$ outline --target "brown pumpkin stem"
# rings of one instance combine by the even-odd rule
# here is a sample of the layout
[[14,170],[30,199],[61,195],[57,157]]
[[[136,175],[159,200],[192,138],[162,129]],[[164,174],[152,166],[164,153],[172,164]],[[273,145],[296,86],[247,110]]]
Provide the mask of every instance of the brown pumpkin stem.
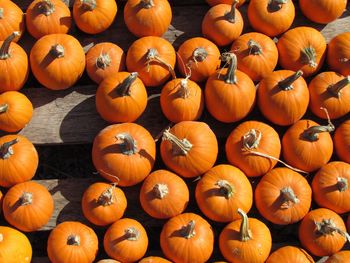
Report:
[[290,187],[285,187],[280,190],[280,193],[283,200],[283,202],[281,206],[282,209],[286,209],[290,208],[293,204],[296,204],[300,202],[300,201],[295,194],[292,188]]
[[306,48],[305,47],[302,51],[301,49],[302,58],[301,56],[302,63],[306,64],[313,68],[316,68],[318,64],[317,64],[316,60],[317,58],[317,54],[314,48],[315,47],[310,46]]
[[3,8],[0,8],[0,19],[1,19],[5,16],[3,15],[4,9]]
[[4,103],[6,104],[1,104],[0,107],[0,115],[2,113],[6,113],[8,109],[8,104]]
[[180,81],[179,95],[181,98],[186,99],[189,97],[190,93],[190,91],[188,87],[188,79],[186,78]]
[[153,0],[141,0],[142,7],[146,9],[149,9],[155,6],[155,5]]
[[206,49],[202,47],[200,47],[196,48],[193,52],[192,57],[194,62],[196,63],[204,61],[208,55],[208,53]]
[[166,62],[160,57],[158,52],[157,49],[153,48],[150,48],[147,53],[146,55],[146,59],[147,71],[149,71],[150,63],[152,62],[156,62],[161,64],[162,65],[166,66],[171,74],[173,79],[177,78],[174,70],[170,64]]
[[73,234],[72,234],[68,236],[67,241],[67,245],[78,246],[80,245],[80,236]]
[[10,56],[9,50],[11,43],[14,39],[20,35],[20,33],[19,31],[15,31],[5,39],[1,47],[0,48],[0,58],[1,60],[5,60],[9,58]]
[[219,187],[219,192],[227,199],[231,198],[235,191],[234,188],[228,181],[224,180],[219,180],[214,184]]
[[163,199],[169,192],[168,186],[165,184],[157,183],[159,184],[155,184],[152,190],[155,195],[158,199]]
[[187,155],[188,153],[191,149],[193,145],[185,138],[184,138],[181,140],[177,137],[171,133],[170,134],[170,129],[166,129],[163,133],[162,140],[167,140],[171,142],[173,146],[172,149],[172,153],[175,155]]
[[339,98],[341,94],[341,90],[349,84],[350,84],[350,76],[348,76],[334,84],[329,86],[327,89],[332,95]]
[[64,47],[62,45],[58,44],[51,46],[50,52],[55,58],[59,58],[64,57],[65,53]]
[[131,135],[127,133],[121,133],[117,135],[116,134],[116,139],[121,141],[123,142],[119,144],[122,154],[126,155],[130,155],[135,154],[138,152],[137,143]]
[[238,209],[237,211],[240,216],[241,216],[242,220],[240,227],[240,239],[243,243],[244,242],[248,241],[252,239],[252,234],[250,229],[249,228],[249,220],[247,215],[242,209]]
[[292,90],[293,88],[293,84],[297,79],[303,75],[303,71],[299,70],[298,71],[283,80],[278,82],[278,87],[283,90],[287,91],[288,90]]
[[260,44],[252,39],[250,39],[247,44],[249,49],[249,54],[252,55],[250,54],[256,55],[260,55],[264,52],[262,52],[262,48]]
[[136,241],[138,240],[140,236],[140,232],[135,228],[134,227],[130,227],[126,229],[125,230],[125,238],[130,241]]
[[185,239],[189,239],[195,236],[196,235],[195,230],[195,222],[194,220],[190,220],[188,224],[181,229],[182,237],[187,238]]
[[328,125],[324,126],[318,125],[310,127],[303,132],[302,137],[304,139],[313,142],[313,141],[317,141],[319,137],[318,134],[324,132],[331,132],[335,130],[335,127],[331,122],[327,109],[321,107],[322,110],[324,110],[327,116],[328,121]]
[[10,158],[10,156],[14,154],[14,152],[12,146],[18,142],[20,140],[17,138],[11,141],[7,142],[0,146],[0,158],[2,159],[6,159]]
[[231,23],[235,23],[236,19],[236,7],[239,2],[238,0],[234,0],[231,6],[231,7],[230,11],[225,14],[224,16],[228,22],[229,21]]
[[29,192],[23,192],[23,193],[19,199],[21,207],[22,206],[24,206],[32,204],[33,198],[33,194]]
[[82,7],[87,10],[91,11],[95,9],[96,7],[96,0],[81,0]]
[[321,235],[334,235],[334,233],[337,233],[341,235],[349,242],[350,242],[350,238],[349,234],[345,231],[342,230],[337,227],[332,219],[324,219],[320,222],[314,222],[316,227],[316,231]]
[[124,79],[122,83],[119,84],[116,88],[116,92],[117,92],[119,96],[130,96],[130,88],[133,83],[137,78],[138,77],[138,73],[136,72],[132,72],[128,77]]
[[272,11],[277,11],[281,9],[283,4],[285,4],[289,1],[287,0],[270,0],[268,4],[268,9]]
[[337,181],[336,185],[338,190],[341,192],[343,192],[347,190],[348,188],[348,182],[347,178],[341,177],[337,177]]
[[48,16],[55,12],[55,7],[51,0],[42,0],[39,5],[39,9],[43,15]]
[[115,184],[112,184],[111,186],[104,191],[102,193],[99,197],[97,201],[98,203],[99,204],[103,206],[107,206],[111,205],[115,202],[115,198],[114,194]]
[[104,69],[103,70],[110,66],[110,65],[112,61],[108,53],[101,53],[96,60],[96,67],[100,69]]

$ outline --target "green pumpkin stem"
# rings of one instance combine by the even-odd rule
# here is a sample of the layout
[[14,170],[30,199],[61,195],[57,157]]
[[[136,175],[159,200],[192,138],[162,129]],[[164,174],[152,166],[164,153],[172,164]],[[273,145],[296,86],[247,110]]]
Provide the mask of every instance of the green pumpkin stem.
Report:
[[182,238],[183,237],[187,239],[189,239],[195,236],[196,235],[195,230],[195,222],[194,220],[190,220],[188,224],[181,229],[182,234]]
[[2,113],[6,113],[8,109],[8,104],[4,103],[6,104],[1,104],[0,107],[0,115]]
[[0,146],[0,158],[2,159],[6,159],[10,158],[10,156],[14,154],[14,152],[12,146],[18,143],[19,139],[17,138],[13,140],[5,143]]
[[52,54],[55,58],[59,58],[64,57],[65,53],[64,47],[62,45],[58,44],[54,45],[53,45],[50,50],[50,54]]
[[331,122],[328,112],[325,108],[320,108],[324,110],[327,116],[328,121],[328,125],[323,126],[319,125],[314,126],[310,127],[303,132],[302,137],[304,139],[313,142],[313,141],[317,141],[319,137],[318,134],[324,132],[331,132],[335,130],[335,127]]
[[285,4],[289,1],[287,0],[270,0],[268,4],[268,9],[273,11],[277,11],[281,9],[283,4]]
[[227,72],[223,77],[224,82],[228,84],[236,84],[237,82],[236,69],[237,71],[237,58],[235,54],[233,53],[227,52],[229,53],[223,53],[221,56],[221,60],[227,63],[228,63],[228,68]]
[[229,21],[231,23],[235,23],[236,21],[236,7],[239,2],[238,0],[234,0],[231,6],[231,8],[229,12],[228,12],[224,15],[227,21]]
[[39,5],[39,8],[42,14],[45,14],[43,15],[48,16],[55,12],[55,7],[51,0],[42,0]]
[[137,143],[131,135],[127,133],[121,133],[117,135],[116,134],[116,139],[121,141],[123,142],[119,144],[120,148],[122,154],[127,155],[132,155],[137,153],[138,152]]
[[283,202],[281,206],[282,209],[287,209],[291,207],[291,204],[298,204],[300,201],[295,194],[292,188],[290,187],[285,187],[281,189],[280,192]]
[[234,188],[228,181],[224,180],[219,180],[214,184],[219,187],[219,192],[227,199],[231,198],[235,191]]
[[155,195],[158,199],[163,199],[167,194],[168,196],[169,191],[168,186],[166,184],[158,183],[159,184],[155,184],[152,190]]
[[278,87],[283,90],[287,91],[288,90],[292,90],[293,88],[293,84],[297,79],[303,75],[303,71],[299,70],[298,71],[283,80],[278,82]]
[[350,76],[348,76],[334,84],[329,86],[327,89],[332,95],[339,98],[341,94],[341,90],[345,87],[350,84]]
[[250,39],[247,44],[248,46],[250,56],[251,54],[256,55],[261,55],[263,53],[261,45],[259,43],[252,39]]
[[9,58],[10,56],[9,50],[11,43],[16,37],[20,36],[20,32],[18,31],[14,31],[12,34],[5,39],[1,47],[0,48],[0,58],[1,60],[5,60]]
[[100,54],[98,58],[96,60],[96,67],[100,69],[104,69],[103,70],[110,66],[110,65],[112,61],[108,53],[104,53]]
[[96,7],[96,0],[81,0],[82,7],[87,10],[91,11],[95,9]]
[[303,63],[308,65],[313,68],[316,68],[318,64],[317,64],[316,60],[317,58],[317,54],[314,48],[315,47],[310,46],[310,47],[305,48],[301,51],[302,57],[302,61]]
[[244,242],[248,241],[252,239],[252,234],[250,229],[249,228],[249,220],[247,215],[242,209],[238,209],[237,211],[240,216],[241,216],[242,220],[240,227],[240,239],[243,243]]
[[187,155],[190,150],[191,150],[193,145],[185,138],[181,140],[177,137],[171,133],[170,134],[170,129],[166,129],[163,133],[162,140],[167,140],[171,142],[173,146],[172,149],[173,154],[176,155]]
[[78,246],[80,245],[80,236],[73,234],[72,234],[68,236],[67,241],[67,245]]
[[134,227],[130,227],[126,229],[125,230],[125,238],[130,241],[136,241],[138,240],[140,236],[140,232],[135,228]]
[[143,8],[148,9],[149,9],[155,6],[154,1],[152,0],[141,0],[142,6]]
[[23,192],[22,196],[19,199],[21,207],[22,206],[24,206],[32,204],[33,200],[33,194],[29,192]]
[[138,73],[136,72],[132,72],[128,77],[124,79],[122,83],[119,84],[116,88],[116,92],[117,92],[119,96],[130,96],[130,88],[135,80],[137,79],[138,75]]
[[337,180],[336,186],[337,186],[338,191],[343,192],[347,190],[348,190],[348,182],[347,178],[342,177],[338,177]]

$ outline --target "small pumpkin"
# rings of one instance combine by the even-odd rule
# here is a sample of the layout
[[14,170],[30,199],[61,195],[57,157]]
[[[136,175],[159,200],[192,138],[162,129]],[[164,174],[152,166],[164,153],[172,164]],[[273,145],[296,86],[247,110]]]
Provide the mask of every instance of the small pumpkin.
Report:
[[[214,6],[220,4],[227,4],[231,5],[235,0],[206,0],[206,1],[210,6]],[[239,2],[238,1],[237,7],[241,6],[242,5],[247,1],[245,0],[238,0]]]
[[287,263],[294,263],[298,262],[303,263],[314,263],[312,256],[311,256],[303,249],[298,247],[292,246],[285,246],[276,250],[272,253],[270,255],[266,261],[266,263],[278,263],[282,262]]
[[346,262],[350,261],[350,251],[348,250],[344,250],[336,253],[329,257],[325,262],[326,263],[339,263]]
[[3,213],[6,220],[9,223],[13,226],[22,231],[29,232],[36,231],[48,223],[54,211],[54,203],[53,198],[47,188],[33,181],[28,181],[17,184],[8,190],[3,199]]
[[335,131],[335,133],[333,139],[336,153],[340,160],[350,163],[350,120],[345,120]]
[[148,244],[148,237],[146,231],[142,225],[137,221],[133,219],[128,218],[120,219],[111,225],[107,230],[104,236],[104,248],[106,252],[111,258],[124,262],[135,262],[141,259],[145,254],[147,250]]
[[100,33],[104,31],[110,27],[114,21],[115,17],[117,13],[117,4],[115,0],[75,0],[73,6],[73,17],[75,22],[79,29],[86,33],[91,34],[96,34]]
[[349,68],[350,62],[350,32],[346,32],[335,35],[330,41],[329,40],[327,51],[327,62],[331,70],[333,70],[343,75],[343,76],[347,76],[350,75],[350,66]]
[[154,256],[150,256],[145,258],[144,258],[139,261],[138,263],[171,263],[171,261],[169,261],[163,258]]
[[13,41],[16,42],[20,39],[25,30],[25,19],[24,14],[20,7],[15,3],[13,1],[7,0],[1,0],[0,3],[0,41],[4,41],[7,37],[15,31],[18,31],[19,33]]
[[90,263],[94,261],[98,251],[98,238],[93,229],[79,222],[71,221],[66,221],[59,224],[50,232],[47,243],[47,251],[49,259],[53,263],[69,262]]

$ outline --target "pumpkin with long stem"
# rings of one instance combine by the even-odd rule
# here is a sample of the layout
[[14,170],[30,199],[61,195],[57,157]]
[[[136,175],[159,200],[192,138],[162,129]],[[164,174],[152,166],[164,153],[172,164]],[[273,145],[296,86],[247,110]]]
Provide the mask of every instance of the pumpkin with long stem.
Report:
[[326,263],[338,263],[349,262],[350,260],[350,251],[348,250],[344,250],[336,253],[329,257],[325,262]]
[[144,258],[139,261],[138,263],[171,263],[171,262],[163,258],[155,256],[151,256]]
[[347,76],[350,75],[350,66],[349,68],[350,62],[350,32],[345,32],[338,34],[331,39],[328,44],[327,53],[327,62],[330,68],[331,69],[343,75],[343,76]]
[[13,2],[14,1],[6,0],[1,0],[0,3],[0,41],[4,41],[9,35],[13,33],[13,31],[18,31],[19,33],[13,41],[16,42],[20,39],[25,30],[25,17],[23,12],[20,7]]
[[340,160],[350,163],[350,120],[345,120],[335,131],[335,133],[333,139],[336,153]]
[[294,246],[287,245],[276,250],[272,253],[270,255],[266,261],[266,263],[278,263],[282,262],[287,263],[314,263],[312,256],[307,253],[304,249]]
[[[206,1],[210,6],[214,6],[220,4],[226,4],[230,5],[236,0],[206,0]],[[245,0],[239,0],[237,6],[238,7],[239,7],[245,3],[247,1]]]

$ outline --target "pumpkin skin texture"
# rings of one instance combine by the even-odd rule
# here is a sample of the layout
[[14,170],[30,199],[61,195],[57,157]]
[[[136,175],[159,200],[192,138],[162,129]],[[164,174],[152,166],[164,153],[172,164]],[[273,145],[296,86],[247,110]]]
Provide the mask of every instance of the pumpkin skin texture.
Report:
[[179,63],[177,64],[181,75],[186,76],[190,75],[190,79],[196,82],[201,82],[205,81],[208,77],[214,73],[220,64],[220,52],[217,46],[212,42],[202,37],[194,37],[187,40],[181,44],[179,48],[177,54]]
[[14,43],[18,41],[25,30],[25,19],[23,11],[13,2],[8,0],[1,0],[0,3],[0,41],[4,41],[7,37],[15,31],[19,31],[19,35],[14,39]]
[[171,22],[172,18],[172,12],[170,4],[167,0],[128,0],[124,8],[124,20],[127,27],[129,31],[133,34],[138,37],[151,36],[162,36],[167,30]]
[[243,172],[234,166],[223,164],[215,166],[205,173],[203,177],[197,183],[195,191],[195,196],[197,204],[204,215],[212,220],[219,222],[230,222],[240,218],[239,214],[237,213],[237,209],[241,207],[244,212],[248,213],[251,208],[253,201],[253,196],[252,187],[249,181]]
[[156,153],[155,143],[150,133],[140,125],[132,123],[123,123],[108,126],[99,132],[99,134],[94,139],[92,151],[92,157],[93,163],[99,173],[106,179],[112,182],[118,182],[118,186],[132,186],[142,181],[151,171],[154,164]]
[[30,54],[30,65],[35,78],[45,87],[52,90],[61,90],[66,89],[74,85],[81,76],[85,68],[85,54],[83,49],[78,40],[72,36],[65,34],[52,34],[44,36],[37,41],[32,48]]
[[241,14],[236,8],[238,1],[234,1],[234,2],[231,6],[227,4],[219,4],[209,9],[203,18],[201,27],[202,29],[202,34],[208,39],[212,41],[219,46],[225,46],[230,44],[236,39],[240,36],[243,30],[244,22]]
[[56,226],[51,232],[48,238],[47,246],[47,250],[48,256],[52,263],[71,263],[75,262],[84,263],[92,263],[97,255],[98,249],[98,239],[93,229],[79,222],[71,221],[66,221]]
[[33,111],[33,106],[29,99],[23,94],[19,92],[15,91],[8,91],[0,94],[0,130],[11,132],[15,132],[23,128],[28,124],[32,117]]
[[170,263],[172,262],[160,257],[150,256],[151,257],[147,257],[142,259],[137,263]]
[[345,251],[340,251],[334,254],[328,258],[325,262],[326,263],[339,263],[346,262],[350,261],[350,251],[348,250],[343,250]]
[[207,262],[213,252],[214,242],[214,236],[212,228],[208,222],[205,219],[198,215],[193,213],[183,213],[168,220],[163,226],[160,236],[160,242],[161,248],[166,257],[175,263],[198,263]]
[[123,50],[117,45],[110,42],[103,42],[97,44],[91,48],[89,50],[86,55],[86,71],[88,75],[95,83],[100,84],[105,78],[114,76],[118,72],[125,70],[125,54]]
[[117,3],[113,0],[75,0],[73,6],[73,17],[75,22],[79,29],[86,33],[91,34],[96,34],[100,33],[104,31],[111,26],[114,20],[117,13]]
[[313,259],[306,251],[301,248],[293,246],[285,246],[278,249],[272,253],[270,255],[266,261],[266,263],[278,263],[282,262],[287,263],[314,263]]
[[210,169],[214,164],[217,158],[218,150],[218,143],[215,134],[206,123],[194,121],[184,121],[174,125],[170,130],[166,130],[163,134],[163,138],[160,147],[161,158],[167,167],[179,175],[186,178],[193,178],[201,175]]
[[333,161],[328,163],[321,167],[318,171],[314,177],[312,182],[313,196],[316,203],[321,207],[327,208],[332,210],[339,214],[350,212],[350,205],[348,201],[350,197],[350,190],[349,186],[350,182],[350,164],[343,162],[337,161]]
[[99,226],[105,226],[111,224],[120,219],[123,215],[126,209],[127,205],[127,201],[126,197],[124,193],[120,188],[110,184],[101,182],[97,182],[89,186],[84,192],[81,203],[82,203],[82,210],[85,217],[92,223]]
[[147,87],[154,87],[162,85],[168,80],[170,76],[175,77],[174,68],[176,60],[176,55],[173,46],[166,40],[160,37],[150,36],[146,36],[138,39],[132,43],[127,52],[126,61],[126,66],[129,72],[138,72],[140,78]]
[[345,162],[350,163],[350,120],[346,120],[336,129],[333,140],[336,152],[339,159]]
[[258,105],[260,110],[266,118],[275,124],[283,126],[292,125],[303,117],[307,110],[309,103],[309,90],[306,82],[302,75],[302,71],[279,70],[273,72],[261,80],[258,86],[257,92],[258,96]]
[[291,26],[294,20],[295,16],[295,7],[292,0],[288,0],[283,2],[276,0],[271,1],[269,0],[251,0],[249,3],[247,13],[250,24],[254,29],[255,31],[260,32],[268,36],[273,37],[281,34],[288,30]]
[[272,223],[282,225],[292,224],[301,220],[308,212],[311,206],[312,192],[307,180],[300,174],[288,168],[275,168],[262,177],[255,190],[255,204],[261,215]]
[[57,34],[59,33],[64,34],[68,33],[71,26],[72,21],[70,9],[66,5],[63,1],[59,0],[34,0],[28,7],[26,11],[26,26],[28,31],[34,38],[38,39],[45,35],[52,34]]
[[118,260],[122,262],[135,262],[141,259],[145,254],[147,250],[148,244],[148,237],[146,231],[142,225],[137,221],[133,219],[128,218],[124,218],[117,221],[110,226],[107,230],[104,236],[104,248],[107,254],[112,258]]
[[311,110],[317,117],[326,119],[327,117],[324,112],[321,108],[326,108],[328,112],[331,119],[336,119],[341,117],[345,115],[350,112],[350,76],[346,77],[331,71],[326,71],[328,72],[323,72],[314,77],[309,84],[310,98],[310,104],[309,106]]
[[329,256],[341,250],[344,245],[346,241],[345,235],[346,229],[344,222],[340,216],[331,210],[324,208],[319,208],[311,211],[304,217],[299,226],[299,231],[298,235],[302,246],[312,254],[316,256]]
[[0,41],[0,72],[7,72],[7,74],[0,74],[0,93],[7,91],[16,91],[22,88],[27,80],[29,73],[29,68],[28,57],[26,53],[21,46],[16,43],[11,42],[20,35],[19,31],[15,31],[8,35],[4,41]]
[[335,0],[331,1],[323,0],[299,0],[299,5],[302,13],[310,20],[317,23],[323,24],[327,24],[335,20],[341,16],[345,10],[347,4],[347,0]]
[[328,45],[327,52],[327,62],[331,70],[333,70],[343,75],[343,76],[347,76],[350,75],[350,66],[349,68],[350,62],[350,32],[345,32],[340,34],[339,34],[332,38],[329,43]]
[[0,186],[5,187],[10,187],[16,184],[30,180],[35,174],[39,162],[38,158],[38,154],[34,146],[26,137],[19,135],[6,135],[0,138],[0,147],[1,151],[0,160]]
[[96,92],[96,96],[95,100],[96,104],[96,108],[101,117],[105,120],[111,123],[126,122],[132,122],[139,118],[146,108],[147,102],[147,92],[145,87],[142,82],[138,77],[138,73],[136,72],[131,73],[125,72],[118,72],[107,78],[101,82]]
[[[277,132],[270,126],[262,122],[254,121],[246,121],[237,126],[230,134],[226,140],[225,149],[228,162],[242,170],[248,177],[255,177],[262,176],[273,168],[277,163],[277,161],[270,158],[264,157],[251,152],[257,152],[271,156],[275,158],[279,158],[281,150],[281,143]],[[261,138],[259,138],[261,134]]]
[[148,175],[144,181],[140,190],[139,198],[142,208],[151,216],[155,218],[164,219],[170,218],[182,213],[186,208],[189,201],[189,191],[187,186],[183,179],[177,175],[173,173],[166,170],[157,170]]
[[[220,4],[230,4],[230,5],[236,0],[206,0],[206,1],[210,6],[214,6]],[[238,7],[244,4],[246,0],[238,0],[238,2],[237,7]]]
[[0,262],[15,263],[21,262],[26,263],[30,263],[32,258],[32,249],[31,244],[27,237],[21,232],[13,228],[5,226],[0,226]]
[[285,32],[279,39],[277,43],[277,46],[279,54],[279,63],[282,68],[291,70],[295,71],[302,70],[304,74],[304,78],[312,75],[319,71],[323,63],[326,56],[326,41],[322,34],[317,30],[311,27],[300,26],[302,27],[296,27]]
[[3,211],[6,221],[18,229],[25,232],[30,232],[38,230],[42,227],[47,224],[51,217],[54,210],[54,202],[52,197],[47,188],[33,181],[29,181],[17,184],[11,188],[9,190],[4,197],[3,202]]

